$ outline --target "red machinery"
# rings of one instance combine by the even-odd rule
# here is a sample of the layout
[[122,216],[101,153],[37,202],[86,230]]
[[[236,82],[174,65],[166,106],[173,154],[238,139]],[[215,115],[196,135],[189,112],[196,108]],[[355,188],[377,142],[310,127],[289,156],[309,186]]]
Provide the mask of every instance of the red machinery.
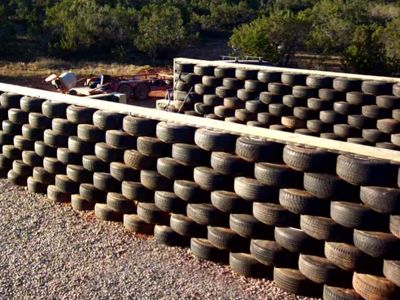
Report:
[[[76,80],[75,74],[68,72],[58,76],[54,74],[46,78],[46,82],[50,82],[61,92],[81,96],[85,96],[103,94],[118,93],[126,95],[126,103],[131,105],[135,101],[147,100],[151,91],[165,91],[171,88],[173,76],[171,75],[159,73],[142,73],[134,75],[130,78],[126,77],[115,77],[103,74],[99,76],[86,79]],[[77,84],[82,83],[83,81],[83,86],[77,86]]]

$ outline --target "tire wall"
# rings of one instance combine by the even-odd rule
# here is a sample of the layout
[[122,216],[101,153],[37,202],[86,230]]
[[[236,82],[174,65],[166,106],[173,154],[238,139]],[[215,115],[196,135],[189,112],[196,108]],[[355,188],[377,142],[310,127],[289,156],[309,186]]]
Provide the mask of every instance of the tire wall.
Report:
[[98,219],[121,222],[127,230],[147,234],[154,234],[158,242],[173,246],[187,246],[197,257],[229,264],[236,273],[246,276],[274,279],[278,286],[292,293],[321,297],[324,288],[325,299],[341,293],[352,294],[356,300],[370,290],[382,299],[398,299],[399,279],[400,232],[398,166],[388,162],[300,147],[280,144],[259,139],[236,136],[208,129],[202,129],[103,111],[4,92],[0,97],[0,112],[2,128],[0,132],[0,174],[14,184],[27,187],[31,192],[44,193],[53,201],[70,203],[75,210],[94,210]]
[[[206,60],[200,64],[184,63],[184,59],[175,61],[175,101],[173,105],[176,111],[183,106],[179,111],[188,114],[232,122],[338,140],[396,150],[400,148],[400,85],[397,78],[378,77],[353,75],[356,79],[342,75],[335,75],[331,72],[321,72],[316,76],[312,70],[307,75],[306,70],[296,73],[296,69],[283,70],[271,68],[265,71],[265,68],[247,70],[234,67],[221,66],[207,65]],[[186,99],[184,106],[181,102]],[[196,103],[197,109],[193,110]]]

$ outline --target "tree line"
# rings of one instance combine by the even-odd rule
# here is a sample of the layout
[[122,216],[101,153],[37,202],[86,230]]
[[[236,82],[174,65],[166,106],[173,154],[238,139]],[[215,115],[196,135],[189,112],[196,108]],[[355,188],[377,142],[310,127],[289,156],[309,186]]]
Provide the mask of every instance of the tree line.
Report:
[[321,59],[334,55],[340,57],[345,69],[363,73],[390,74],[398,72],[400,64],[400,0],[247,0],[94,0],[9,0],[0,5],[0,57],[13,55],[15,51],[28,42],[38,49],[39,53],[66,58],[80,58],[109,56],[116,60],[139,55],[153,59],[160,59],[173,57],[177,50],[212,36],[227,36],[234,54],[258,56],[282,66],[290,65],[295,54],[301,52],[312,54],[318,54]]

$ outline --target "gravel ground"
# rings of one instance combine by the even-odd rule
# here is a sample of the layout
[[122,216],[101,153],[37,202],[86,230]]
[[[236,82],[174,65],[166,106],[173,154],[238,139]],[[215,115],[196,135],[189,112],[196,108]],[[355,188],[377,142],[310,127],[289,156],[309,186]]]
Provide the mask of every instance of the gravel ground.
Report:
[[81,214],[73,211],[69,205],[55,205],[43,196],[27,192],[24,188],[13,186],[5,180],[0,180],[0,299],[37,299],[41,298],[64,299],[241,299],[306,299],[283,292],[270,281],[244,278],[233,273],[228,267],[204,261],[200,261],[191,255],[188,249],[171,248],[156,244],[152,238],[127,233],[121,224],[97,221],[92,213]]

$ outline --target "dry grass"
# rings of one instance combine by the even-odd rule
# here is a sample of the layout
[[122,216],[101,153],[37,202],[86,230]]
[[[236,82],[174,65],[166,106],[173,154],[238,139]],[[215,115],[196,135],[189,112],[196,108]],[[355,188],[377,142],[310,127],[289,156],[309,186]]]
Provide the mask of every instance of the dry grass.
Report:
[[87,62],[73,63],[62,60],[45,58],[41,58],[34,62],[27,63],[9,62],[0,61],[0,76],[9,77],[45,77],[53,73],[59,74],[65,71],[72,71],[80,77],[93,75],[104,74],[123,76],[128,76],[144,71],[154,69],[147,65],[141,66],[128,64],[102,63]]

